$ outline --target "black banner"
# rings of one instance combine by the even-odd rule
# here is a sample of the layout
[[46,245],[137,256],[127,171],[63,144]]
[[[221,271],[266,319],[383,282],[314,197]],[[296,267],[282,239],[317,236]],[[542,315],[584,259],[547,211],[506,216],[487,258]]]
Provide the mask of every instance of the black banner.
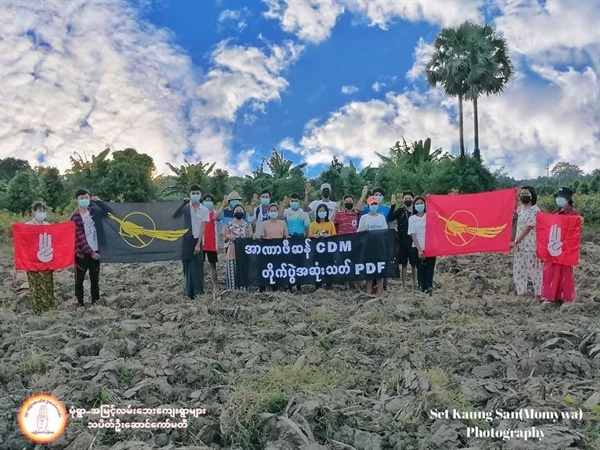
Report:
[[101,210],[99,204],[93,203],[98,229],[99,252],[102,262],[115,263],[146,262],[176,260],[181,259],[183,237],[188,232],[181,215],[174,219],[173,215],[183,203],[180,202],[163,202],[159,203],[104,203],[105,211]]
[[268,240],[235,239],[236,270],[237,282],[240,287],[255,286],[279,286],[296,284],[334,283],[338,284],[370,278],[383,278],[396,277],[399,273],[396,265],[397,253],[397,232],[393,230],[378,230],[323,238],[296,238]]

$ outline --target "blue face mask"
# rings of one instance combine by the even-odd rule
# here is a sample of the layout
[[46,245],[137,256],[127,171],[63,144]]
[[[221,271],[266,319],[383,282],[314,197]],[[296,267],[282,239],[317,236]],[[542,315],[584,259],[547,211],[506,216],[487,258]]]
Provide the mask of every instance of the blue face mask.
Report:
[[229,203],[232,209],[239,205],[240,205],[240,201],[238,200],[231,200]]
[[423,212],[425,208],[425,205],[423,204],[416,204],[418,205],[414,205],[415,210],[420,213],[421,212]]
[[191,200],[191,201],[195,203],[200,202],[201,197],[202,196],[198,194],[194,194],[190,196]]
[[323,211],[319,211],[318,213],[318,217],[322,219],[326,218],[327,216],[327,212]]
[[269,217],[272,219],[274,219],[278,217],[278,212],[270,211],[269,213]]
[[560,208],[561,208],[565,207],[568,203],[567,199],[563,197],[557,197],[556,200],[556,205]]
[[90,202],[90,200],[88,199],[81,199],[77,201],[79,202],[78,203],[79,207],[83,208],[87,208],[89,206]]
[[293,201],[295,202],[290,202],[290,207],[293,209],[297,209],[299,206],[299,202]]
[[262,206],[266,206],[269,205],[270,201],[270,198],[261,198],[260,201]]
[[205,201],[204,204],[204,206],[208,209],[213,209],[213,205],[214,206],[213,202],[209,201]]
[[377,212],[379,207],[378,205],[370,205],[369,208],[371,212]]
[[377,199],[379,204],[382,204],[383,202],[384,197],[381,195],[376,196]]

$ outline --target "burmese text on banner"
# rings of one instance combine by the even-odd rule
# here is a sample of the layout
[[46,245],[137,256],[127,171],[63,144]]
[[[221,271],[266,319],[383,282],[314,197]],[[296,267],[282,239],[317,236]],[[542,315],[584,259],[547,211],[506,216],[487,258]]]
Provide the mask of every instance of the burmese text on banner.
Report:
[[47,225],[13,224],[12,228],[15,257],[15,269],[33,272],[42,271],[53,271],[73,266],[75,251],[75,223],[69,222]]
[[281,286],[299,284],[332,283],[344,283],[359,280],[394,277],[398,275],[396,244],[397,234],[395,230],[379,230],[373,231],[334,236],[326,238],[310,238],[294,237],[287,239],[260,240],[235,239],[236,275],[240,287],[251,286]]
[[579,261],[582,221],[581,216],[569,215],[562,215],[539,212],[536,217],[536,227],[537,255],[542,261],[555,263],[568,266],[574,266],[578,265]]
[[509,252],[512,233],[512,222],[515,204],[515,189],[510,189],[472,194],[448,195],[428,195],[427,200],[425,249],[424,253],[426,257],[479,253],[484,252]]

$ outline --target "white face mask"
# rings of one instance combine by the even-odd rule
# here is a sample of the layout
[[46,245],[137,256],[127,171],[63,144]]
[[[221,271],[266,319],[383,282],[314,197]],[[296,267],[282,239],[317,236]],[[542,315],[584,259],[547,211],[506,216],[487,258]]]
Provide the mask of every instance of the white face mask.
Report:
[[35,212],[34,216],[35,220],[40,221],[40,222],[45,220],[46,218],[46,212]]

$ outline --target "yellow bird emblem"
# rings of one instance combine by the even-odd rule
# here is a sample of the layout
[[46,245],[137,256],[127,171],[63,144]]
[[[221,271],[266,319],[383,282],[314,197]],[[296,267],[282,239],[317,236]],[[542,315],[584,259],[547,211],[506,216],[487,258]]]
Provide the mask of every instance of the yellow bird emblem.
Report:
[[[476,237],[480,237],[490,239],[495,237],[499,234],[506,228],[507,224],[494,227],[479,227],[475,216],[471,213],[467,211],[457,211],[449,218],[445,218],[436,211],[436,216],[445,223],[445,229],[444,231],[450,242],[454,245],[463,246],[468,244]],[[471,217],[475,223],[475,226],[471,226],[452,219],[460,213]],[[452,241],[449,237],[455,237],[461,240],[463,243],[458,244]],[[466,234],[469,238],[464,238]]]
[[[109,218],[115,221],[119,224],[119,234],[129,246],[139,248],[143,248],[148,246],[156,239],[173,242],[178,240],[188,231],[187,229],[177,230],[157,230],[154,220],[146,214],[139,212],[133,212],[124,217],[124,219],[120,219],[111,213],[107,214]],[[136,215],[144,217],[151,225],[152,229],[146,228],[136,223],[126,220],[129,218]],[[128,239],[139,241],[139,245],[135,245],[128,241]],[[144,240],[143,237],[150,238],[149,240]]]

